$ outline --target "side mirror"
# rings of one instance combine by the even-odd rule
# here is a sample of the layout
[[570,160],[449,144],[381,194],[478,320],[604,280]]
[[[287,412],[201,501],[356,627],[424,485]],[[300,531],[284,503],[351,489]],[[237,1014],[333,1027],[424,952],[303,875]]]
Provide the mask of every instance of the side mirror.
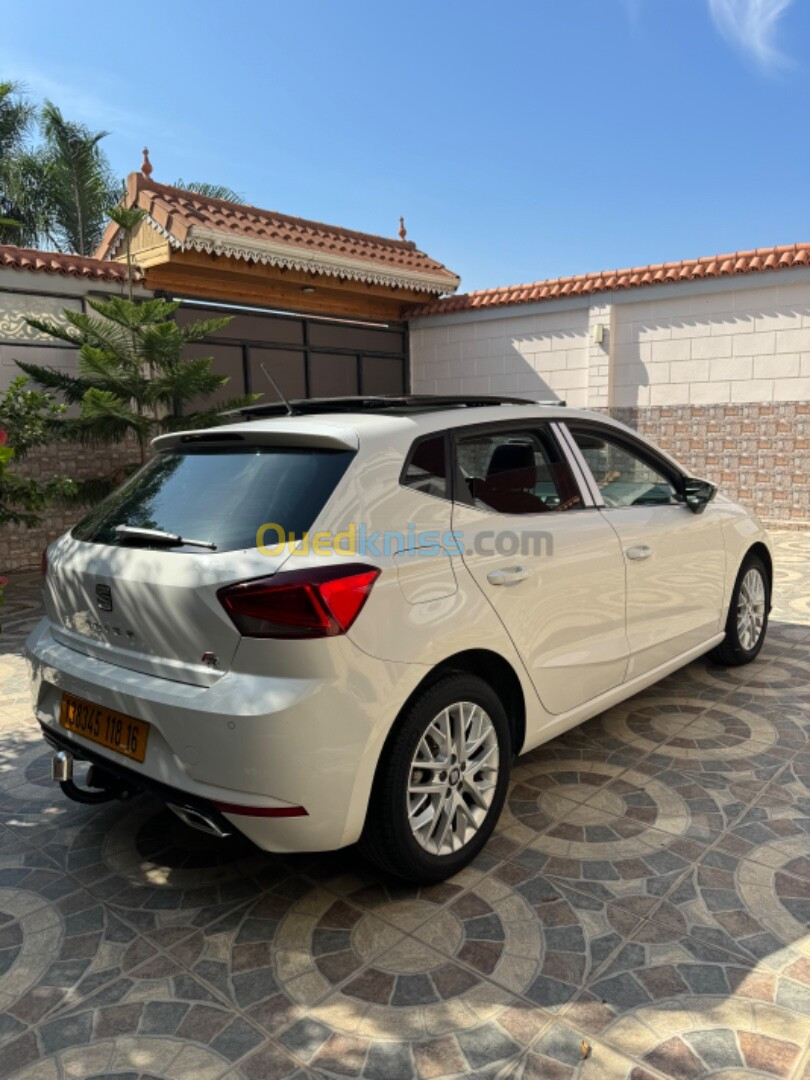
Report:
[[717,487],[709,481],[697,478],[687,478],[683,481],[683,493],[686,505],[692,512],[697,514],[702,513],[706,506],[715,496],[717,492]]

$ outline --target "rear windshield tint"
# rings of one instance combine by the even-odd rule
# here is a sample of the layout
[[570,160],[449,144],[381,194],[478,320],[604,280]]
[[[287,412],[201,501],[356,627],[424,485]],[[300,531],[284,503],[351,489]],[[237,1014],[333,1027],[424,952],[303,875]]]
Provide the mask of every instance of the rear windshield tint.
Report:
[[[120,543],[114,527],[120,524],[166,531],[190,539],[209,541],[222,551],[256,547],[257,531],[262,524],[273,523],[298,536],[309,529],[350,463],[354,452],[304,448],[250,446],[224,449],[199,447],[160,453],[103,502],[71,531],[76,539],[108,544]],[[194,550],[204,554],[204,549],[178,546],[170,550]]]

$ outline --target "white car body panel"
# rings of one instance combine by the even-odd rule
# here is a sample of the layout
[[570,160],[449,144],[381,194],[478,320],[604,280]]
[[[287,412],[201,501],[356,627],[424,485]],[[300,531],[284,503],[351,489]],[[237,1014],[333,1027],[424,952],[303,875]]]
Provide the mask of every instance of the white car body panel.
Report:
[[[528,528],[545,534],[547,539],[537,553],[497,554],[465,554],[463,562],[507,629],[524,662],[541,703],[550,714],[563,714],[621,684],[627,667],[628,647],[625,629],[625,564],[617,537],[601,512],[595,508],[554,515],[502,515],[458,504],[454,505],[454,526],[471,540],[477,535],[504,530],[517,533]],[[493,589],[488,574],[506,573],[506,583]],[[515,570],[528,576],[512,585],[507,577]]]
[[[674,655],[685,653],[720,631],[725,588],[726,555],[722,539],[723,514],[711,503],[701,514],[685,513],[682,505],[621,507],[605,509],[603,515],[618,537],[626,569],[626,631],[629,649],[629,661],[626,677],[632,678],[665,663]],[[626,556],[640,548],[641,560]]]

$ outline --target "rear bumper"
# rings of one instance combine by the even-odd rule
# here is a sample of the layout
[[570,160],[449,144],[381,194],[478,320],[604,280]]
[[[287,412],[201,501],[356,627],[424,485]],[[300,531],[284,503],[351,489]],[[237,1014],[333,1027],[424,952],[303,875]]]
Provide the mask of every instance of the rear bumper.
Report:
[[196,811],[205,815],[225,833],[232,832],[232,826],[228,820],[211,801],[171,787],[123,765],[118,761],[84,745],[78,746],[79,741],[39,721],[43,737],[56,750],[66,751],[76,758],[99,766],[119,779],[124,787],[131,791],[146,791],[166,803],[184,809]]
[[[216,804],[237,805],[243,812],[221,814],[230,831],[240,831],[265,850],[279,852],[332,850],[354,842],[361,833],[378,754],[399,706],[422,673],[417,665],[394,665],[368,657],[344,638],[335,638],[329,677],[313,679],[255,675],[231,671],[211,687],[193,686],[125,669],[79,652],[53,639],[47,618],[36,627],[26,643],[35,712],[47,740],[79,758],[93,761],[139,788],[150,789],[165,801],[218,814]],[[151,724],[144,764],[138,764],[60,727],[57,719],[63,690]],[[307,815],[280,817],[254,816],[301,806]]]

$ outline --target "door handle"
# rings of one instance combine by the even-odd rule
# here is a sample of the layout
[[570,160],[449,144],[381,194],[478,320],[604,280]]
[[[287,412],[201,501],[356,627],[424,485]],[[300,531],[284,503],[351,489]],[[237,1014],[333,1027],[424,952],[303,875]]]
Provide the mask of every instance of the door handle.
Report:
[[625,554],[628,559],[634,561],[640,561],[649,558],[652,554],[652,548],[645,544],[625,548]]
[[507,585],[520,582],[527,579],[530,573],[522,565],[508,568],[492,570],[487,575],[487,579],[489,583],[495,586]]

